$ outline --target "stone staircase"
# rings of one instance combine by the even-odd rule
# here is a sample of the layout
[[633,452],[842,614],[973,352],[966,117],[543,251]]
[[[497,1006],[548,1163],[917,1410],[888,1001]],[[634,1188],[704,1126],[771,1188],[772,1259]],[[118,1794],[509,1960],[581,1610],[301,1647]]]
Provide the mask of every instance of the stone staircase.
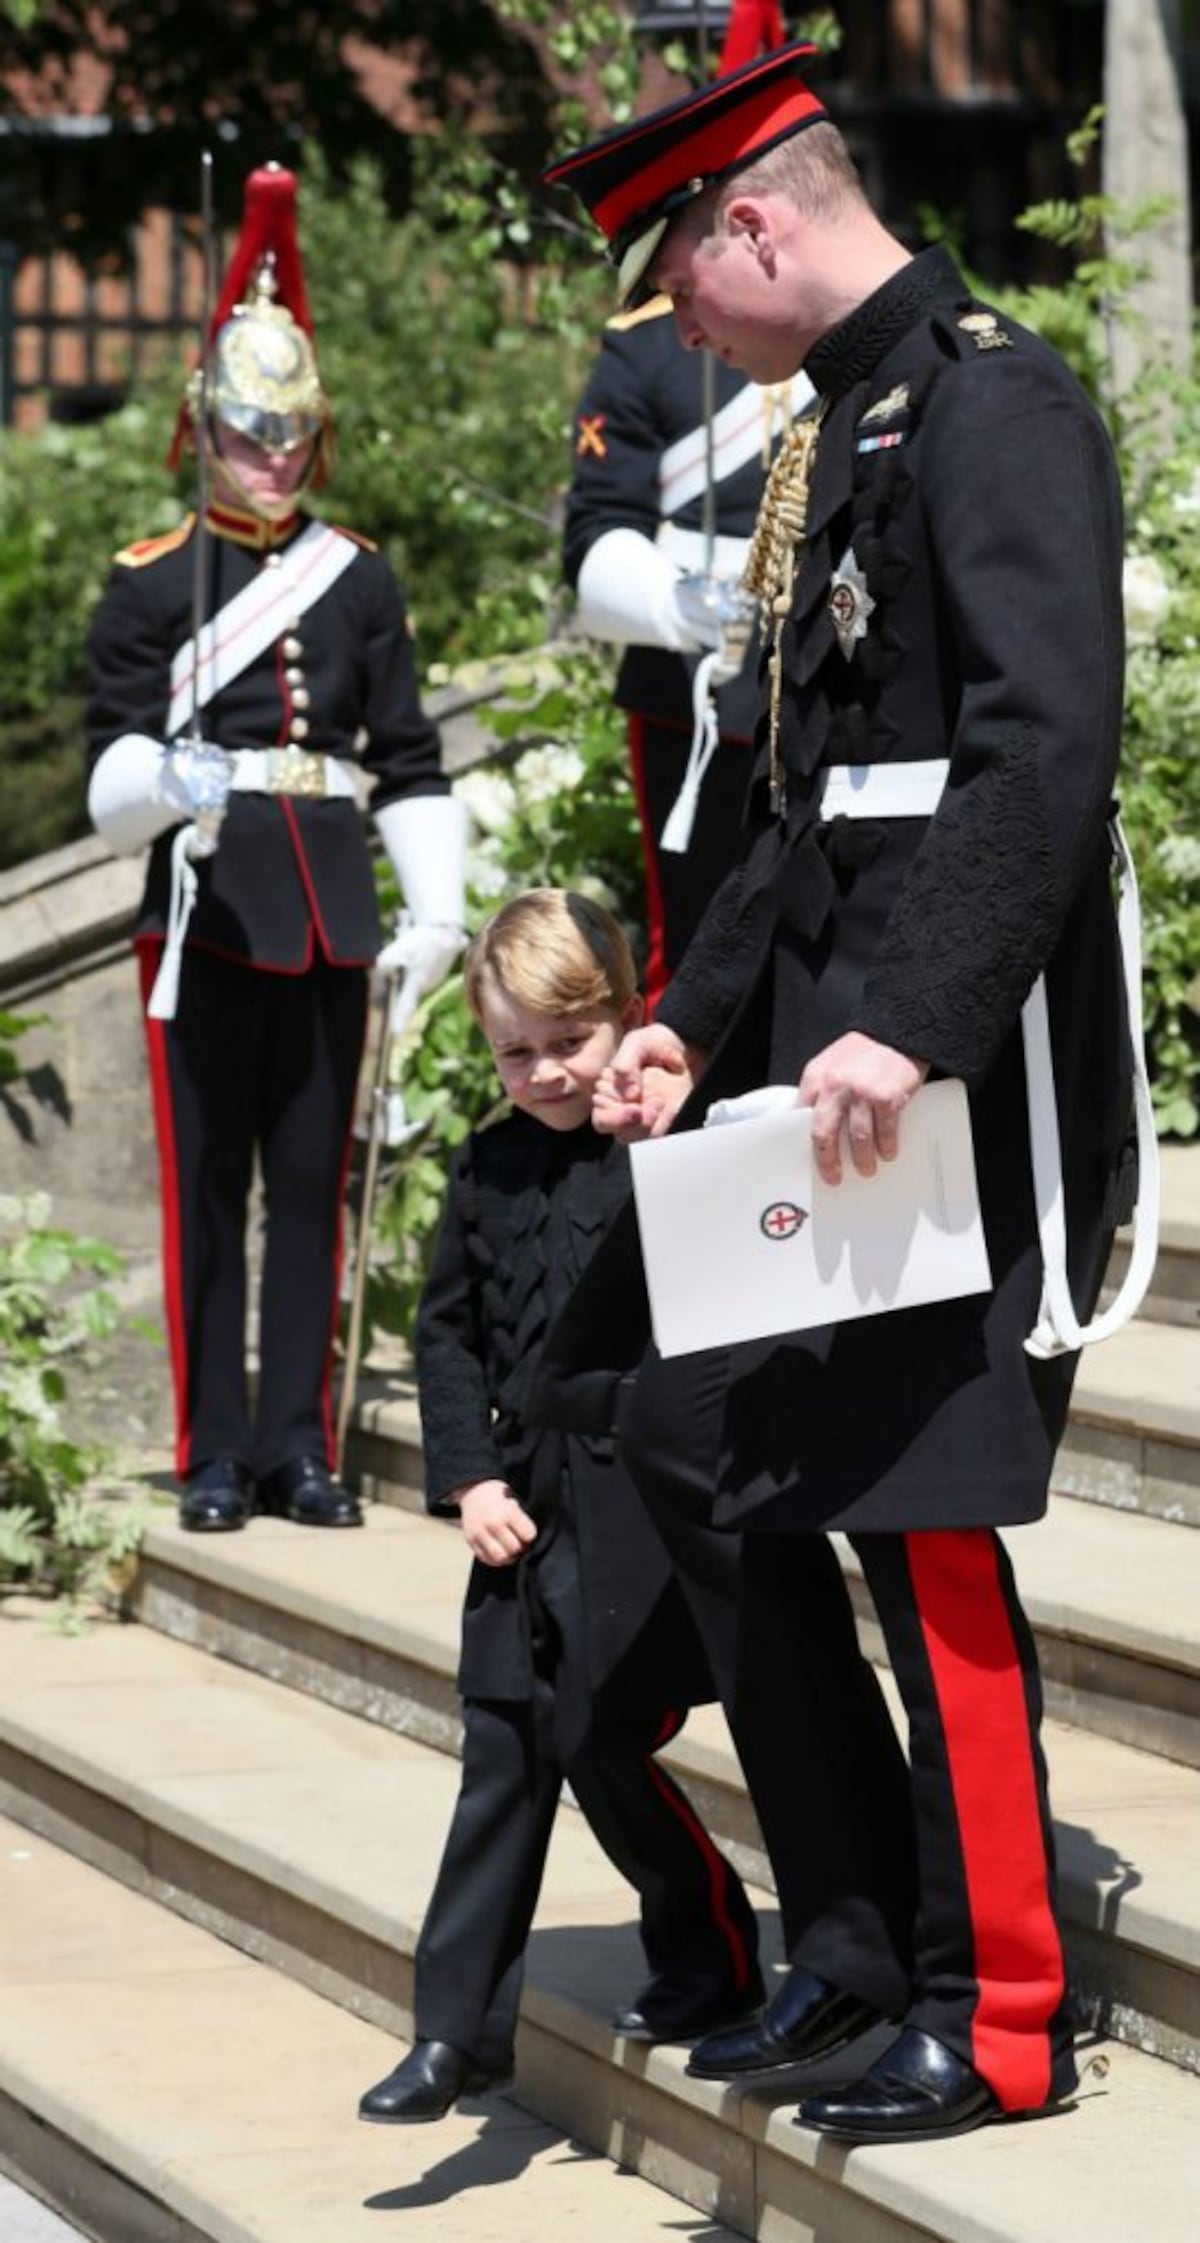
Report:
[[[412,1953],[455,1792],[458,1713],[453,1681],[464,1558],[456,1533],[421,1514],[419,1434],[411,1381],[402,1366],[372,1375],[361,1398],[349,1467],[372,1500],[364,1533],[321,1537],[267,1519],[220,1541],[181,1535],[165,1498],[146,1537],[133,1625],[64,1637],[35,1609],[13,1608],[0,1631],[0,2160],[101,2243],[356,2243],[392,2212],[416,2239],[526,2237],[538,2221],[570,2219],[574,2236],[754,2236],[766,2243],[930,2243],[1191,2243],[1200,2199],[1200,1376],[1200,1155],[1168,1154],[1168,1217],[1151,1313],[1085,1361],[1048,1521],[1009,1538],[1047,1673],[1047,1736],[1072,1968],[1085,2024],[1082,2093],[1072,2110],[1038,2124],[990,2128],[957,2142],[849,2151],[792,2126],[795,2097],[687,2081],[683,2053],[615,2040],[607,2015],[640,1974],[628,1898],[572,1808],[560,1816],[530,1961],[515,2087],[418,2132],[356,2127],[353,2104],[409,2031]],[[720,1714],[696,1713],[668,1757],[754,1884],[777,1957],[767,1866]]]

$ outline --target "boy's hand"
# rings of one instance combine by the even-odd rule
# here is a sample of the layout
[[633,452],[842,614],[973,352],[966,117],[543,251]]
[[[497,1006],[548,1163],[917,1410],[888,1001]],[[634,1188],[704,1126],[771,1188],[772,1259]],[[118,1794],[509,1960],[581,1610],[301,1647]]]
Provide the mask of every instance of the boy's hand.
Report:
[[497,1478],[470,1484],[454,1492],[453,1500],[457,1500],[463,1533],[473,1556],[486,1565],[499,1567],[512,1564],[536,1538],[536,1525],[509,1486]]
[[598,1078],[593,1105],[593,1124],[600,1133],[614,1135],[624,1144],[664,1134],[693,1086],[697,1073],[696,1058],[666,1026],[653,1025],[632,1031],[622,1041],[609,1068]]

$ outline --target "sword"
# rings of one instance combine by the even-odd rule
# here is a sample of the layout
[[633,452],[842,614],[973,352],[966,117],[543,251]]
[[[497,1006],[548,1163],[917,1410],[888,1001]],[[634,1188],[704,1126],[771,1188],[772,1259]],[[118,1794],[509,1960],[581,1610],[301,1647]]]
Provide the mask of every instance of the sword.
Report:
[[214,288],[215,234],[213,203],[213,158],[210,149],[201,153],[201,278],[200,349],[196,388],[196,520],[192,560],[192,708],[184,740],[196,789],[195,827],[188,852],[192,858],[212,855],[216,849],[228,795],[228,774],[224,752],[204,739],[200,720],[201,640],[207,618],[209,541],[207,522],[209,491],[208,423],[211,389],[211,323]]

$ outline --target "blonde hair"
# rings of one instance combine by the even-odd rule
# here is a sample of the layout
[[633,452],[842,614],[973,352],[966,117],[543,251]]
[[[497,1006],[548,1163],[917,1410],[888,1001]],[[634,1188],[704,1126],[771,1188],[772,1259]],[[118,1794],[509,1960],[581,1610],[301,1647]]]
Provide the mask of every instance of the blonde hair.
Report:
[[637,993],[636,973],[627,938],[611,912],[575,891],[541,888],[528,890],[502,907],[472,941],[464,961],[464,991],[473,1016],[486,1031],[485,1009],[489,996],[499,992],[541,1014],[570,1016],[600,1010],[622,1013]]
[[723,234],[722,217],[728,202],[740,194],[778,194],[790,200],[808,219],[834,218],[850,205],[867,203],[861,180],[840,130],[827,118],[816,120],[768,150],[755,161],[717,180],[684,209],[677,223],[690,239],[699,240]]

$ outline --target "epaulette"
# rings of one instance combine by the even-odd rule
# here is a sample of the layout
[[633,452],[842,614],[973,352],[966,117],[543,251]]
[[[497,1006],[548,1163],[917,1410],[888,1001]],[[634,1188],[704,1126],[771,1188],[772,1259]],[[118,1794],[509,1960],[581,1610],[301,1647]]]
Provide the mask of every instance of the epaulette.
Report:
[[1011,350],[1016,346],[1016,338],[1000,314],[987,308],[972,306],[969,310],[956,316],[939,312],[933,323],[942,337],[959,359],[969,359],[979,354]]
[[190,513],[173,529],[154,537],[133,542],[113,556],[114,564],[131,568],[140,568],[176,550],[187,540],[194,523],[194,515]]
[[329,527],[333,529],[340,535],[345,537],[365,551],[374,552],[379,550],[377,543],[368,537],[341,524],[330,524]]
[[660,293],[641,305],[627,311],[618,312],[606,321],[606,332],[625,332],[647,321],[659,318],[672,312],[672,303],[669,296]]

